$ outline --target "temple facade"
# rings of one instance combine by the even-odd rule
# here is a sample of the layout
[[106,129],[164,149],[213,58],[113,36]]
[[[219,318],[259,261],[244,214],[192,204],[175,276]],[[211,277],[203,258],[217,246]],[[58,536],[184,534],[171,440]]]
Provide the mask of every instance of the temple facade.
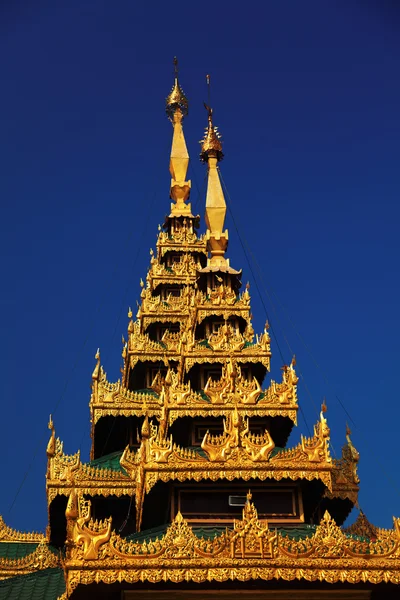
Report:
[[45,534],[15,532],[0,519],[0,598],[44,598],[50,600],[105,598],[130,600],[180,598],[231,598],[239,592],[242,599],[337,598],[355,599],[398,598],[400,578],[400,519],[395,519],[392,531],[375,528],[361,511],[356,522],[346,529],[341,526],[357,502],[359,483],[357,468],[359,457],[347,428],[341,458],[332,458],[329,447],[330,431],[324,402],[312,436],[305,436],[292,448],[287,440],[298,419],[296,360],[281,366],[281,380],[269,379],[271,350],[268,322],[259,334],[253,330],[249,285],[242,286],[242,271],[228,259],[228,232],[225,227],[226,205],[218,164],[223,158],[222,144],[210,106],[200,155],[208,176],[205,204],[205,233],[201,233],[200,217],[193,214],[190,199],[191,182],[187,178],[189,159],[183,129],[189,106],[176,74],[173,88],[166,101],[166,113],[172,124],[170,211],[159,232],[142,287],[136,316],[129,309],[127,339],[123,339],[121,379],[110,383],[97,351],[90,402],[92,447],[89,462],[82,462],[80,454],[66,455],[50,418],[46,476],[48,526]]

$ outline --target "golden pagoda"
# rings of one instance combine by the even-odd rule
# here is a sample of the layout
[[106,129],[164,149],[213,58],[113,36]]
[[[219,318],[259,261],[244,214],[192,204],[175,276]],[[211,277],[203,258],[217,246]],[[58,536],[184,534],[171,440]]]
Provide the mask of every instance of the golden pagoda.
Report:
[[191,184],[187,177],[189,158],[182,125],[188,111],[188,102],[175,72],[174,86],[165,103],[173,129],[170,163],[170,212],[161,226],[145,281],[141,281],[140,303],[135,317],[130,309],[127,337],[123,342],[121,380],[109,383],[97,351],[90,402],[92,447],[89,462],[82,462],[80,452],[67,456],[50,417],[46,480],[48,520],[46,535],[19,533],[0,523],[0,598],[38,598],[55,599],[106,598],[130,600],[180,598],[231,598],[239,592],[242,599],[400,598],[400,519],[395,519],[392,531],[375,528],[361,512],[356,522],[347,529],[341,527],[357,501],[359,486],[357,467],[359,457],[347,428],[341,459],[332,458],[329,447],[330,434],[324,401],[311,438],[303,436],[295,447],[287,447],[288,438],[297,421],[298,404],[295,359],[282,367],[282,380],[265,382],[270,369],[271,349],[268,325],[257,335],[252,327],[249,285],[242,290],[241,271],[232,267],[227,256],[228,232],[225,227],[226,205],[218,164],[223,158],[222,145],[211,108],[207,106],[208,119],[200,156],[207,170],[208,181],[205,206],[205,234],[199,234],[200,216],[194,215],[189,201]]

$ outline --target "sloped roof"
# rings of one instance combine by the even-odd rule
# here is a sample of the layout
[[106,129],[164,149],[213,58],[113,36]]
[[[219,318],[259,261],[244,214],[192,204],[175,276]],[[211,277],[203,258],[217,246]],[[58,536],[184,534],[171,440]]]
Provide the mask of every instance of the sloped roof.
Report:
[[33,573],[28,575],[24,575],[0,581],[0,600],[55,600],[65,592],[64,571],[60,568],[52,568]]
[[0,542],[0,558],[9,559],[17,559],[22,558],[26,556],[35,551],[38,546],[38,543],[20,542]]
[[89,465],[94,466],[99,468],[110,469],[126,474],[126,472],[123,468],[120,463],[120,459],[122,455],[122,451],[118,451],[111,453],[90,461]]
[[[278,527],[277,532],[294,540],[298,540],[313,536],[315,534],[316,526],[304,524],[299,524],[295,526]],[[138,542],[147,542],[154,541],[161,538],[171,524],[169,523],[127,536],[126,540]],[[194,533],[198,538],[211,539],[222,534],[228,527],[224,525],[214,526],[204,526],[193,526],[192,528]],[[228,528],[232,529],[232,525]]]

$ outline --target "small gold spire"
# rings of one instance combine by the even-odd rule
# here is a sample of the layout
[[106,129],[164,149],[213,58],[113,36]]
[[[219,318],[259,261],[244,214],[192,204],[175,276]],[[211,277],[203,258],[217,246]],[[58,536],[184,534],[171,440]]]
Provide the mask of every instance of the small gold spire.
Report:
[[230,265],[224,255],[228,245],[228,231],[224,229],[224,225],[226,213],[226,204],[217,165],[217,163],[223,158],[221,142],[212,121],[212,109],[206,104],[204,105],[208,112],[208,126],[205,137],[202,142],[201,158],[203,162],[207,163],[208,169],[208,179],[206,201],[205,219],[207,227],[206,237],[207,241],[207,248],[211,255],[207,266],[210,268],[221,268],[224,270]]
[[184,117],[188,112],[188,102],[179,84],[177,68],[177,58],[174,59],[175,75],[175,82],[171,93],[167,98],[167,113],[173,125],[174,130],[170,158],[170,163],[169,168],[171,176],[170,198],[175,201],[171,205],[171,217],[178,216],[191,216],[191,208],[190,204],[186,204],[190,194],[191,182],[186,180],[187,171],[189,163],[189,156],[183,131],[182,122]]
[[174,84],[170,93],[166,99],[166,111],[169,118],[173,121],[175,112],[179,109],[182,116],[182,118],[188,114],[188,101],[179,83],[178,76],[178,62],[176,57],[174,57],[174,71],[175,75]]
[[150,428],[148,416],[146,413],[142,426],[141,430],[141,434],[142,438],[146,439],[149,437],[150,433]]
[[220,135],[218,131],[218,128],[214,126],[213,121],[213,109],[204,103],[204,105],[208,113],[208,127],[206,128],[204,138],[200,141],[201,145],[201,150],[200,157],[203,162],[208,162],[210,157],[215,157],[219,163],[223,159],[222,144],[220,140]]
[[69,496],[65,513],[67,519],[70,519],[74,520],[78,518],[79,514],[79,504],[78,499],[75,488],[72,488]]
[[96,353],[95,356],[96,364],[94,370],[92,374],[92,379],[95,380],[99,378],[100,368],[100,348],[98,348]]
[[54,424],[52,419],[52,415],[50,415],[48,425],[49,430],[51,431],[51,435],[47,446],[46,453],[49,458],[53,456],[54,456],[56,447],[55,433],[55,429]]

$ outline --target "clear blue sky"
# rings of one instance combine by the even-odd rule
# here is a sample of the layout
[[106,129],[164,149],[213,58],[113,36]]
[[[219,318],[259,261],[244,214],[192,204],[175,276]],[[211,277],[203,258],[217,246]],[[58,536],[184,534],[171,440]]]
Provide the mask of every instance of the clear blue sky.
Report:
[[[121,334],[126,333],[128,305],[135,306],[157,232],[170,203],[168,163],[172,129],[164,113],[164,99],[172,86],[172,57],[179,56],[182,85],[190,101],[190,114],[184,125],[191,158],[192,202],[201,215],[204,211],[204,167],[198,161],[199,143],[205,124],[205,73],[211,73],[215,120],[223,135],[225,158],[221,166],[239,231],[257,257],[270,298],[258,283],[285,361],[295,352],[303,379],[298,390],[303,413],[291,443],[313,426],[322,397],[326,396],[334,450],[338,454],[344,441],[346,417],[337,396],[354,419],[353,440],[360,452],[361,506],[374,523],[390,528],[392,515],[400,516],[399,447],[399,385],[400,290],[399,273],[400,8],[396,1],[340,0],[175,3],[90,0],[49,1],[3,0],[0,6],[0,190],[2,213],[0,225],[1,287],[1,477],[0,512],[15,528],[44,529],[46,522],[45,479],[48,414],[52,412],[67,453],[81,448],[84,460],[89,456],[89,387],[98,345],[110,380],[119,378]],[[231,261],[250,280],[256,329],[262,329],[266,316],[233,224],[229,219]],[[282,360],[273,342],[272,376],[279,379]],[[30,464],[29,474],[10,513],[9,508]],[[296,331],[312,350],[318,369]]]

